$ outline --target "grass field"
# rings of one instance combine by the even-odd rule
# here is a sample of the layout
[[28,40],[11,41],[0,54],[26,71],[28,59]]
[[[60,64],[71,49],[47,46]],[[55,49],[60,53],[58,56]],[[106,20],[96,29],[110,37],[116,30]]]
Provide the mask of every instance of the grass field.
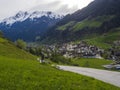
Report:
[[120,90],[120,88],[114,86],[100,81],[93,78],[88,77],[80,75],[73,73],[62,71],[50,66],[50,65],[45,64],[41,64],[35,60],[36,58],[36,56],[31,55],[31,54],[19,49],[10,42],[8,40],[0,38],[0,90]]
[[56,69],[52,67],[47,65],[43,65],[39,64],[39,62],[32,60],[19,60],[11,58],[7,58],[2,56],[0,56],[0,90],[120,90],[120,88],[118,88],[114,86],[104,83],[93,78],[91,78],[84,76],[68,72],[61,71]]
[[98,59],[90,58],[83,58],[79,59],[72,59],[73,66],[74,65],[82,67],[94,68],[99,69],[103,69],[105,68],[101,65],[105,65],[108,64],[113,63],[113,61],[107,60]]
[[34,60],[38,57],[32,55],[29,53],[25,52],[25,51],[18,48],[13,44],[11,44],[13,43],[5,39],[1,38],[0,39],[0,56],[4,56],[12,58],[21,59],[25,59]]

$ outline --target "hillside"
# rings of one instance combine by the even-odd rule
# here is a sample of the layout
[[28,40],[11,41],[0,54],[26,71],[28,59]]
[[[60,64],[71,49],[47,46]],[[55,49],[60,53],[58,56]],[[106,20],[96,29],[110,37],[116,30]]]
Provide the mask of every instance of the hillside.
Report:
[[9,41],[3,38],[0,38],[0,89],[3,90],[17,90],[15,89],[24,90],[34,90],[32,89],[41,90],[50,90],[48,89],[57,90],[59,89],[64,90],[68,90],[72,89],[76,90],[81,89],[85,89],[89,90],[89,88],[95,90],[93,89],[102,90],[100,89],[109,90],[107,89],[119,90],[119,88],[114,86],[92,78],[81,75],[76,74],[59,70],[50,66],[46,64],[40,64],[36,59],[35,61],[36,57],[20,49],[19,49]]
[[17,90],[15,89],[24,90],[60,90],[58,89],[63,90],[97,90],[120,90],[120,88],[113,86],[109,84],[104,83],[93,78],[88,77],[72,73],[68,72],[61,71],[54,68],[50,66],[46,65],[42,65],[35,61],[31,60],[26,60],[12,59],[5,57],[7,58],[0,58],[0,89],[3,90]]
[[120,28],[116,28],[114,29],[113,29],[109,32],[104,34],[104,35],[96,37],[89,39],[84,40],[89,44],[94,45],[95,45],[102,48],[107,49],[112,47],[113,46],[113,42],[117,40],[120,40]]
[[[79,10],[72,14],[65,17],[53,27],[39,40],[44,43],[49,43],[49,44],[61,42],[61,43],[66,42],[77,41],[81,40],[85,40],[87,39],[88,41],[92,40],[94,41],[96,37],[99,38],[107,38],[109,36],[112,36],[112,34],[113,33],[116,33],[116,28],[119,28],[120,26],[120,11],[119,13],[120,7],[120,2],[119,0],[113,1],[115,0],[95,0],[86,7],[81,10]],[[111,43],[115,40],[119,40],[119,38],[114,38],[117,37],[120,35],[119,33],[113,35],[114,36],[112,40],[109,42]],[[104,39],[104,42],[100,43],[103,44],[105,43],[106,45],[109,44],[106,40],[108,39]],[[111,33],[109,32],[113,32]],[[107,36],[105,36],[106,34]],[[91,40],[88,40],[89,39]]]
[[36,56],[34,56],[29,53],[25,52],[25,51],[18,48],[11,42],[10,41],[0,37],[0,58],[3,57],[14,58],[18,59],[31,60],[36,60]]

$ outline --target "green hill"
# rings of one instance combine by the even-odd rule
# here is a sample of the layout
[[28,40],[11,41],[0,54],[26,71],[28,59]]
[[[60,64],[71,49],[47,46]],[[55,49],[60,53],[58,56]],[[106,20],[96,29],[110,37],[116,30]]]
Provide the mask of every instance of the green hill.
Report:
[[59,70],[56,69],[52,67],[47,65],[43,65],[39,64],[39,62],[32,60],[22,60],[4,57],[0,57],[0,90],[92,90],[90,89],[95,90],[120,90],[120,88],[102,82],[93,78],[87,77],[85,76],[72,73]]
[[94,38],[84,40],[86,41],[90,44],[95,45],[102,48],[106,49],[111,48],[114,41],[119,40],[120,40],[120,28],[114,28],[116,29],[112,29],[110,32],[106,33],[105,34]]
[[0,90],[92,90],[111,90],[109,89],[116,90],[120,90],[120,88],[114,86],[100,81],[93,78],[88,77],[80,75],[73,73],[62,71],[45,64],[41,64],[35,60],[36,58],[36,56],[34,56],[22,50],[17,48],[16,46],[6,39],[0,38]]
[[25,52],[25,51],[18,48],[11,42],[5,39],[1,38],[0,39],[0,56],[2,56],[12,58],[21,59],[25,59],[29,60],[29,59],[31,60],[35,60],[37,58],[29,53]]

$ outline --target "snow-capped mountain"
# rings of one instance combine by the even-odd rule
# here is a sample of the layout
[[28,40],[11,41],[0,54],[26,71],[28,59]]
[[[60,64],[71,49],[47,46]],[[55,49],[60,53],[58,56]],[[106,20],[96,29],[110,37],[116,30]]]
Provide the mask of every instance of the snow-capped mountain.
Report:
[[22,22],[26,20],[27,19],[35,20],[33,19],[38,18],[44,17],[42,16],[48,17],[52,19],[58,19],[59,17],[59,19],[63,18],[63,15],[59,15],[52,12],[39,11],[31,12],[25,12],[21,11],[19,12],[14,16],[7,18],[4,19],[0,21],[0,23],[5,23],[3,24],[11,25],[15,23],[16,22]]
[[18,39],[22,39],[29,42],[32,41],[36,40],[36,36],[38,38],[39,36],[40,38],[42,34],[46,32],[48,28],[52,27],[54,25],[64,17],[63,15],[59,15],[52,12],[37,11],[31,12],[23,12],[21,11],[19,12],[15,15],[11,17],[3,19],[4,20],[0,21],[0,30],[2,30],[5,36],[10,39],[14,41]]

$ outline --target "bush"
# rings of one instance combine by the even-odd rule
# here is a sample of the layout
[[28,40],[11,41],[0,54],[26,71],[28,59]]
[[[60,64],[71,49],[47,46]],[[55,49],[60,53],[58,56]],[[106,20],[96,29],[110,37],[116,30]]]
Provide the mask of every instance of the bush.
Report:
[[37,52],[36,48],[34,48],[30,47],[28,50],[31,54],[36,55],[36,51]]
[[3,33],[4,32],[0,31],[0,37],[3,37]]
[[22,41],[24,40],[18,39],[15,43],[18,48],[22,49],[26,49],[26,42]]
[[50,57],[51,61],[52,61],[56,63],[67,64],[71,64],[71,59],[66,58],[60,55],[52,55],[51,59]]

